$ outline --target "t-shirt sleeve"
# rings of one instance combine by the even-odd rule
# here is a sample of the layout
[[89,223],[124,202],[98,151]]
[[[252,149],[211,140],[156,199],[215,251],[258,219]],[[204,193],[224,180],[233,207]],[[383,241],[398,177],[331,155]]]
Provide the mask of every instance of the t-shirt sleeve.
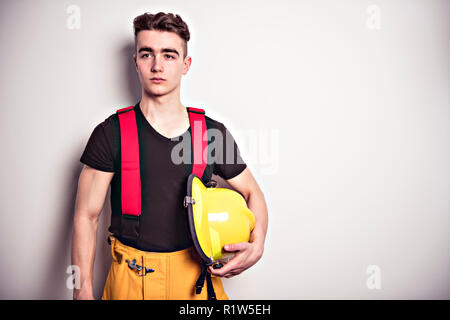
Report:
[[239,148],[234,138],[229,130],[221,123],[218,129],[221,131],[224,140],[222,146],[221,150],[218,150],[219,154],[218,161],[214,164],[214,168],[213,173],[221,177],[226,180],[231,179],[235,177],[241,173],[248,166],[241,157]]
[[96,126],[92,133],[90,137],[83,153],[79,161],[95,169],[102,171],[110,172],[114,172],[114,155],[112,146],[113,142],[112,132],[110,124],[105,119],[105,121]]

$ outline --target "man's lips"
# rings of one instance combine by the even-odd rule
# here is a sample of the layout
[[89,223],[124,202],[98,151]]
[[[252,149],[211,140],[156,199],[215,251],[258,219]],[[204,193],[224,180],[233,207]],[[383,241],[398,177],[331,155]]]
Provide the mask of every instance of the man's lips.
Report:
[[164,81],[166,80],[161,78],[155,77],[153,78],[151,78],[151,82],[155,84],[160,84]]

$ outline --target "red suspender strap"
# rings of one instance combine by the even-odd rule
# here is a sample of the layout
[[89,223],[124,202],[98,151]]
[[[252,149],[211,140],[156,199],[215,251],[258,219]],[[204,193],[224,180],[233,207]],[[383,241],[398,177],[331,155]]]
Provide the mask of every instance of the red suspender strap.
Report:
[[122,215],[127,215],[139,217],[141,213],[141,186],[140,171],[138,134],[135,113],[132,106],[117,110],[120,125],[121,147],[121,195]]
[[[139,217],[141,213],[141,187],[138,134],[134,106],[131,106],[117,110],[120,125],[121,153],[121,196],[122,214],[130,216]],[[206,131],[205,111],[203,109],[187,107],[191,128],[193,161],[192,172],[201,178],[206,168],[207,162],[203,155],[207,156],[207,151],[208,143]]]
[[201,179],[206,168],[207,162],[204,156],[207,157],[206,151],[208,146],[208,140],[206,135],[207,127],[206,129],[205,112],[203,109],[188,107],[188,111],[190,123],[192,139],[192,144],[193,162],[192,173],[196,174]]

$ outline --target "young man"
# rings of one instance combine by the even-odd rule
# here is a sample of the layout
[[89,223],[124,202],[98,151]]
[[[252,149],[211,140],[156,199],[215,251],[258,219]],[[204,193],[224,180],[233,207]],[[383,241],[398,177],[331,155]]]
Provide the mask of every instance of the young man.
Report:
[[[209,289],[196,294],[194,287],[197,279],[202,272],[201,260],[195,251],[189,230],[183,200],[186,193],[186,181],[192,170],[192,164],[174,163],[171,153],[181,138],[187,139],[191,132],[188,110],[180,101],[180,84],[182,76],[188,73],[192,60],[187,54],[187,43],[190,37],[188,27],[179,16],[160,12],[155,15],[146,13],[134,19],[134,27],[136,51],[133,57],[142,88],[142,99],[133,107],[138,132],[142,204],[142,213],[139,218],[139,226],[135,238],[126,236],[121,211],[121,149],[120,123],[116,112],[95,128],[80,160],[84,165],[79,179],[75,210],[72,249],[72,263],[80,267],[81,275],[81,288],[74,290],[74,299],[93,299],[92,283],[98,218],[103,206],[109,185],[111,185],[111,205],[112,211],[109,242],[111,246],[113,260],[103,294],[102,299],[208,299]],[[217,299],[228,299],[221,282],[221,277],[228,278],[239,274],[256,263],[262,257],[268,220],[264,196],[252,174],[240,156],[236,143],[232,140],[234,155],[233,163],[226,161],[230,134],[222,123],[205,116],[207,128],[219,130],[228,141],[224,141],[222,150],[218,150],[224,161],[208,163],[201,180],[208,183],[213,173],[222,177],[234,188],[243,195],[249,208],[254,213],[256,222],[249,242],[232,244],[227,250],[236,253],[235,257],[219,269],[208,268]]]

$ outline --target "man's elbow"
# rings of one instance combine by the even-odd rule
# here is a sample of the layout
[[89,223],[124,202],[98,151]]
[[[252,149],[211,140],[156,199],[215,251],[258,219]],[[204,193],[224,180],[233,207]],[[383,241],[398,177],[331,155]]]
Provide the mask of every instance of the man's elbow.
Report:
[[248,190],[248,191],[243,192],[243,195],[247,203],[251,200],[249,199],[256,199],[256,198],[264,200],[265,198],[262,190],[258,187],[257,186],[253,188]]
[[75,212],[74,219],[74,224],[76,225],[89,223],[90,224],[96,225],[98,224],[99,216],[99,212],[95,211],[96,212],[91,212],[87,210],[78,210]]

